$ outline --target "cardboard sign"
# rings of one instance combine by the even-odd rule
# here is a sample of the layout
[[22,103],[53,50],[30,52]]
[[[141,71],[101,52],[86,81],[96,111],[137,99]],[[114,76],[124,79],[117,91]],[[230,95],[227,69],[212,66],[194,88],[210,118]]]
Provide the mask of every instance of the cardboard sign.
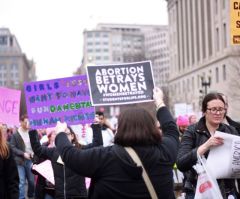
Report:
[[57,121],[65,122],[69,125],[91,123],[93,122],[95,115],[95,111],[91,104],[86,74],[81,76],[76,76],[65,78],[42,81],[32,82],[24,84],[25,94],[30,125],[33,128],[43,128],[56,126]]
[[218,136],[224,139],[224,144],[220,146],[214,147],[211,148],[208,156],[206,164],[207,164],[207,167],[214,178],[218,179],[233,178],[240,178],[240,136],[233,135],[224,133],[222,132],[216,131],[214,135],[214,136]]
[[39,164],[35,165],[33,165],[32,169],[34,169],[35,170],[45,178],[54,185],[55,183],[53,171],[52,165],[50,160],[47,160]]
[[151,61],[146,61],[145,62],[127,63],[114,65],[92,66],[87,66],[87,73],[90,90],[90,93],[92,104],[96,106],[105,105],[127,104],[143,102],[152,101],[154,82],[152,72]]
[[230,31],[231,43],[233,45],[240,45],[240,0],[230,0],[230,21],[231,33]]
[[20,101],[21,91],[19,90],[10,89],[6,88],[0,87],[0,122],[9,125],[14,125],[19,126],[19,117],[20,105]]

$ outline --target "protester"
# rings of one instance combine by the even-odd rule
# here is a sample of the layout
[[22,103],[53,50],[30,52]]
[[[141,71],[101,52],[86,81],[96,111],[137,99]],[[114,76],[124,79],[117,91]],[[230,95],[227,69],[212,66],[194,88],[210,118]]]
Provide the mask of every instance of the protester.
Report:
[[0,125],[0,198],[3,199],[17,199],[19,196],[19,180],[17,168],[16,163],[13,156],[13,153],[10,146],[8,144],[6,139],[6,135],[4,135],[3,131],[3,127],[4,126]]
[[[108,121],[105,117],[104,112],[98,111],[96,111],[95,115],[99,120],[100,126],[101,124],[101,129],[103,140],[103,145],[104,147],[107,146],[113,145],[114,136],[113,129]],[[88,129],[87,132],[88,139],[92,140],[92,133],[91,129]]]
[[189,125],[189,120],[187,115],[181,115],[177,117],[177,121],[176,122],[180,132],[180,139]]
[[[38,137],[38,132],[35,130],[30,130],[29,134],[31,142],[34,152],[39,158],[48,159],[51,161],[53,169],[55,182],[55,198],[58,199],[73,199],[71,198],[78,199],[87,199],[87,191],[85,183],[85,179],[83,176],[79,175],[72,170],[67,166],[62,161],[56,148],[56,147],[49,148],[45,146],[41,146]],[[86,149],[102,145],[103,143],[101,133],[101,128],[99,124],[92,124],[91,127],[93,131],[93,143],[85,146],[81,146],[78,141],[75,134],[72,129],[69,125],[66,129],[67,138],[73,147],[78,150],[80,149]]]
[[[201,156],[205,156],[207,159],[210,148],[219,146],[223,144],[224,140],[220,137],[214,136],[215,131],[220,131],[231,134],[237,134],[235,129],[223,123],[226,111],[225,102],[221,95],[218,93],[208,93],[204,98],[202,104],[202,108],[203,116],[197,123],[192,125],[188,127],[183,136],[181,142],[180,148],[178,154],[177,163],[178,169],[184,172],[188,172],[187,180],[185,184],[186,195],[186,199],[193,199],[195,191],[197,179],[197,174],[192,167],[197,163],[197,153]],[[234,180],[228,179],[217,180],[224,199],[227,199],[230,194],[235,195],[236,189],[235,185]]]
[[[35,199],[54,199],[55,193],[55,186],[50,182],[46,179],[34,169],[36,165],[41,163],[45,161],[47,159],[40,158],[37,156],[35,156],[32,168],[32,171],[37,177],[35,188]],[[55,132],[55,128],[47,128],[46,131],[48,141],[42,144],[42,145],[47,147],[50,148],[55,146],[54,143],[56,133]],[[43,131],[41,129],[40,133],[38,130],[38,136],[40,140],[41,136],[41,135]]]
[[229,126],[233,126],[238,132],[240,136],[240,122],[235,121],[227,115],[228,107],[229,107],[228,100],[227,96],[222,93],[218,93],[221,95],[222,95],[223,98],[225,102],[226,111],[225,116],[225,123],[231,125]]
[[23,115],[20,119],[20,126],[17,131],[17,132],[13,134],[10,142],[15,156],[15,160],[17,164],[18,172],[20,180],[19,187],[20,192],[19,197],[19,199],[25,199],[25,188],[26,180],[27,178],[28,186],[28,190],[27,194],[28,198],[33,198],[34,196],[34,176],[31,171],[33,152],[31,147],[30,140],[28,135],[29,127],[29,121],[27,116]]
[[189,125],[194,124],[197,122],[197,116],[194,114],[193,114],[189,116]]
[[71,145],[67,138],[66,131],[66,123],[58,123],[57,128],[57,132],[62,132],[56,138],[55,143],[58,150],[67,166],[80,174],[91,178],[92,180],[89,191],[89,199],[96,199],[102,198],[111,199],[131,199],[135,198],[142,199],[149,199],[151,198],[145,183],[142,177],[142,167],[135,164],[123,147],[132,147],[139,156],[150,178],[159,199],[174,199],[173,182],[173,175],[172,171],[173,165],[176,159],[179,142],[179,133],[175,122],[169,111],[165,106],[163,100],[163,94],[161,90],[157,88],[154,91],[154,99],[157,106],[157,117],[161,125],[163,132],[163,136],[161,135],[154,119],[149,112],[142,108],[135,108],[129,109],[121,113],[119,117],[117,132],[114,139],[115,146],[102,147],[86,150],[78,150]]

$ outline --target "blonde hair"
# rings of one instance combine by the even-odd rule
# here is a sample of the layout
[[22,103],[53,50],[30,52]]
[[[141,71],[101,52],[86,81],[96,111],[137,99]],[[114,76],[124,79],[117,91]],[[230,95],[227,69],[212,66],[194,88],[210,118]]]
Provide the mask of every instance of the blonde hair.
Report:
[[7,142],[5,137],[3,133],[3,128],[0,124],[0,157],[4,159],[7,159],[9,155],[9,150]]

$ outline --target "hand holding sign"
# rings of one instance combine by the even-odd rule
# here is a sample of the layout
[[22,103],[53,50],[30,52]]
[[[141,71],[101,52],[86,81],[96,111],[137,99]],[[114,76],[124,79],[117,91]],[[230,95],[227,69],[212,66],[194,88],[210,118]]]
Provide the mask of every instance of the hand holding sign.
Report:
[[214,146],[218,146],[224,144],[224,139],[221,137],[215,135],[213,136],[212,136],[203,144],[198,148],[197,152],[199,155],[203,155],[204,154]]
[[153,96],[154,102],[157,108],[158,109],[163,106],[165,105],[163,101],[163,93],[161,89],[157,87],[156,86],[153,90]]
[[67,130],[67,126],[66,122],[61,123],[61,122],[58,121],[56,127],[55,128],[56,134],[60,133],[61,132],[65,132]]

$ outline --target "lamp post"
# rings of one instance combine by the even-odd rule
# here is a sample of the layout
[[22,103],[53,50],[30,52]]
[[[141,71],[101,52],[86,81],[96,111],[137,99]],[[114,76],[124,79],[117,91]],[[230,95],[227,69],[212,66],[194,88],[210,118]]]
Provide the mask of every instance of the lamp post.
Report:
[[207,87],[210,87],[211,83],[211,78],[209,75],[208,80],[209,81],[205,81],[205,78],[203,77],[201,77],[201,81],[202,89],[204,86],[204,95],[208,94],[207,93]]
[[199,91],[201,95],[199,97],[199,105],[201,108],[201,104],[204,97],[208,92],[208,86],[210,89],[211,83],[211,78],[209,75],[208,80],[207,82],[204,77],[201,77],[201,85],[202,89],[199,90]]

